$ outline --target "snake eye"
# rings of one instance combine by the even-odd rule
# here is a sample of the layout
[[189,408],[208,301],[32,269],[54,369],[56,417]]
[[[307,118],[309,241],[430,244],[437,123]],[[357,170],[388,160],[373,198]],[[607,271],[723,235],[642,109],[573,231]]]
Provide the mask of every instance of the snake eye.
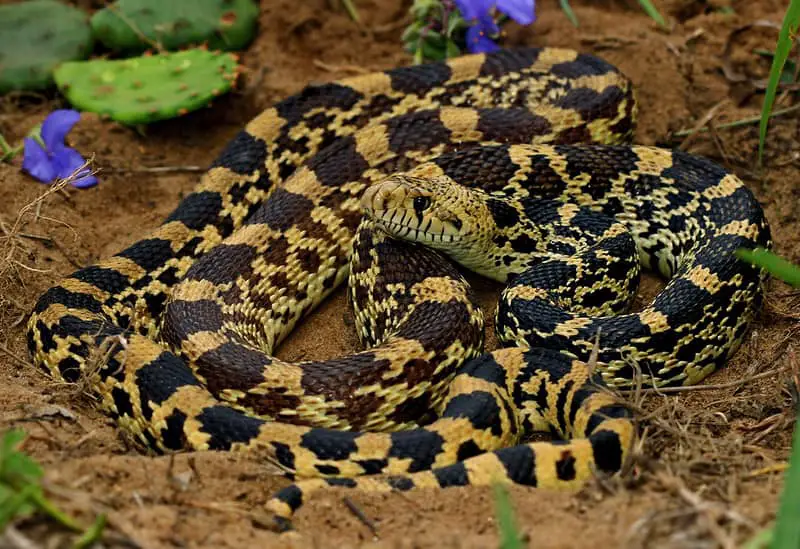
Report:
[[419,215],[430,206],[431,202],[430,198],[427,196],[418,196],[413,199],[413,205],[415,212]]

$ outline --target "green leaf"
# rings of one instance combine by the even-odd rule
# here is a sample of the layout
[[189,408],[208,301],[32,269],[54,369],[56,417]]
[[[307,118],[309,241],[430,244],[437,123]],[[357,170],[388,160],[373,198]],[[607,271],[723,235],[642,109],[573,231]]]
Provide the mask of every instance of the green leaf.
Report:
[[43,473],[41,467],[31,458],[18,450],[19,445],[25,440],[25,434],[23,430],[14,429],[4,433],[0,442],[0,531],[13,519],[19,516],[28,516],[36,510],[35,497],[41,495],[39,480]]
[[406,43],[414,41],[418,39],[420,35],[421,25],[415,23],[406,28],[401,37],[401,41]]
[[448,58],[457,57],[462,54],[457,44],[452,40],[448,39],[446,45],[446,54]]
[[439,47],[429,42],[423,42],[421,50],[423,60],[436,61],[445,60],[446,52],[445,48]]
[[9,454],[14,452],[16,448],[25,438],[25,432],[19,429],[12,429],[3,434],[2,442],[0,442],[0,460],[4,459]]
[[16,517],[28,516],[34,512],[35,506],[32,502],[32,497],[36,492],[40,490],[39,486],[32,484],[24,486],[20,491],[13,491],[6,487],[2,487],[4,492],[0,495],[0,531],[4,530],[10,521]]
[[800,287],[800,266],[796,265],[764,248],[756,248],[751,250],[743,248],[736,249],[735,256],[742,260],[762,268],[774,276],[782,280],[793,287]]
[[466,27],[464,19],[457,12],[453,12],[448,19],[446,33],[448,37],[452,36],[454,32]]
[[438,6],[438,0],[415,0],[411,7],[410,11],[415,19],[419,20],[426,19],[432,10],[436,9]]
[[43,474],[41,467],[27,455],[20,453],[9,455],[5,462],[4,474],[0,478],[1,481],[17,488],[25,484],[38,482]]
[[772,110],[784,65],[792,47],[795,33],[800,22],[800,0],[791,0],[783,19],[776,47],[763,104],[759,130],[758,164],[761,165],[767,130],[769,122],[769,116]]
[[22,430],[12,430],[5,433],[0,444],[0,483],[6,484],[14,488],[18,489],[25,484],[38,481],[43,475],[41,467],[31,458],[17,449],[26,436]]
[[425,40],[434,43],[438,41],[440,41],[444,38],[442,34],[440,32],[432,30],[429,30],[425,35]]

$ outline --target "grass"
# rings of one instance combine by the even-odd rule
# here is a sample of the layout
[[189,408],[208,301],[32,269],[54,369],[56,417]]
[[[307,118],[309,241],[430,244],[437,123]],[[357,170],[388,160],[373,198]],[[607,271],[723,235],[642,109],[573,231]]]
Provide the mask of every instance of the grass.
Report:
[[[800,421],[795,419],[792,450],[789,460],[789,466],[785,476],[785,482],[774,527],[761,532],[746,545],[748,549],[767,547],[771,549],[797,549],[800,545],[800,522],[797,518],[800,514]],[[779,85],[786,82],[787,76],[784,67],[794,44],[800,22],[800,0],[791,0],[783,19],[771,67],[759,124],[758,164],[761,165],[768,127]],[[764,249],[747,250],[739,249],[736,255],[742,260],[761,267],[777,278],[796,288],[800,288],[800,267]]]
[[800,18],[800,0],[791,0],[783,19],[770,72],[762,109],[759,130],[758,163],[761,164],[762,160],[769,120],[783,72],[784,65],[793,46]]
[[[775,525],[772,534],[770,549],[797,549],[800,545],[800,522],[798,518],[800,514],[800,422],[796,421],[793,436],[793,446],[788,469],[785,476],[785,482]],[[800,268],[797,268],[798,274],[800,274]]]
[[[638,0],[640,5],[647,15],[651,17],[657,24],[663,28],[668,28],[666,22],[660,13],[650,0]],[[570,5],[569,0],[559,0],[560,6],[569,20],[576,27],[580,26],[578,20]]]
[[794,287],[800,287],[800,267],[763,248],[757,248],[753,250],[739,249],[736,253],[737,257],[749,263],[759,266],[774,276]]
[[500,538],[499,549],[523,549],[523,545],[521,536],[515,520],[513,508],[507,489],[499,483],[494,485],[494,497],[497,521]]
[[[793,436],[793,444],[776,520],[774,526],[759,533],[746,545],[748,549],[767,547],[771,549],[797,549],[800,545],[800,523],[797,519],[800,514],[800,422],[796,418]],[[770,72],[759,124],[758,162],[761,166],[768,127],[779,85],[787,82],[787,73],[784,69],[789,55],[793,47],[800,21],[800,0],[790,0],[782,22]],[[764,249],[738,250],[737,257],[752,264],[760,266],[773,275],[794,287],[800,288],[800,267]],[[790,68],[793,80],[797,73]]]
[[573,25],[577,28],[579,24],[577,17],[571,7],[569,0],[559,0],[561,9],[562,9],[567,17]]
[[14,520],[24,519],[38,513],[48,516],[68,529],[82,534],[73,544],[73,549],[81,549],[90,546],[100,539],[107,519],[101,514],[90,527],[85,530],[69,516],[60,510],[46,498],[41,482],[44,471],[38,463],[19,449],[25,438],[25,432],[16,429],[5,432],[0,440],[0,532],[4,531]]
[[[797,519],[800,514],[800,421],[795,420],[792,451],[789,461],[789,467],[785,476],[785,482],[774,527],[761,532],[747,545],[748,549],[759,549],[765,547],[772,549],[797,549],[800,545],[800,523]],[[800,288],[800,265],[796,265],[764,249],[747,250],[739,249],[736,254],[740,259],[761,267],[796,288]]]
[[651,17],[657,24],[663,28],[667,28],[667,24],[661,15],[655,7],[650,0],[638,0],[640,5],[647,15]]

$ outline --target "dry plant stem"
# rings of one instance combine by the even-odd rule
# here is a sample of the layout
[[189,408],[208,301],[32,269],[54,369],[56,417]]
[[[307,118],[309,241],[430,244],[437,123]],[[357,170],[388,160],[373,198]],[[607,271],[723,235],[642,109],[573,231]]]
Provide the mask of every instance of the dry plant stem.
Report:
[[[105,337],[99,345],[92,347],[86,362],[86,369],[82,371],[78,382],[72,385],[75,394],[85,395],[90,398],[95,398],[91,390],[92,385],[92,378],[107,364],[111,357],[121,349],[126,350],[128,345],[126,338],[122,335]],[[124,368],[125,357],[124,355],[119,368]],[[102,328],[98,328],[98,335]]]
[[793,422],[787,418],[785,414],[782,413],[771,416],[764,421],[760,422],[760,426],[766,422],[770,425],[750,440],[750,443],[754,445],[761,441],[778,428],[782,428]]
[[53,244],[54,242],[52,238],[45,236],[21,232],[16,235],[21,238],[25,238]]
[[735,549],[736,545],[734,541],[720,526],[720,521],[724,519],[747,527],[752,529],[754,525],[739,513],[726,509],[720,504],[703,500],[698,494],[690,490],[679,477],[658,473],[657,478],[662,485],[677,495],[691,507],[704,522],[708,530],[718,543],[725,548]]
[[19,531],[13,525],[9,525],[0,536],[0,546],[5,547],[9,547],[9,549],[40,549],[39,545]]
[[758,476],[783,472],[788,469],[789,463],[784,461],[785,462],[776,463],[766,467],[760,468],[750,472],[745,476],[748,478],[754,478]]
[[376,526],[372,520],[367,517],[365,513],[360,509],[357,504],[347,497],[344,497],[343,500],[348,509],[353,513],[356,518],[364,524],[370,531],[375,538],[378,538],[378,534]]
[[103,172],[114,173],[177,173],[185,172],[190,173],[202,173],[207,171],[207,169],[201,166],[189,165],[182,166],[178,165],[176,166],[136,167],[136,166],[128,168],[114,167],[103,168]]
[[709,109],[689,131],[685,139],[681,143],[678,148],[681,150],[686,151],[702,128],[704,128],[718,113],[722,107],[730,103],[730,99],[724,99]]
[[[717,125],[716,129],[727,129],[745,126],[759,123],[761,118],[760,115],[758,116],[749,117]],[[770,116],[770,118],[792,113],[800,110],[800,102],[799,104],[773,111]],[[695,132],[694,128],[678,130],[672,135],[676,137],[685,137]],[[704,133],[710,131],[708,127],[705,127],[695,131],[698,133]]]
[[713,119],[708,122],[709,133],[716,147],[725,164],[729,165],[732,164],[732,156],[726,145],[725,141],[722,138]]
[[[752,381],[768,377],[772,377],[788,370],[788,366],[777,369],[759,373],[739,380],[719,384],[697,385],[692,386],[670,387],[641,389],[642,393],[648,394],[652,393],[663,394],[702,391],[707,391],[738,387],[746,384]],[[626,394],[633,390],[625,390],[619,392]]]
[[22,367],[28,368],[32,368],[33,365],[21,358],[15,353],[2,344],[0,344],[0,351],[7,356],[17,364]]
[[4,272],[10,264],[16,265],[31,270],[39,272],[45,272],[34,269],[14,260],[13,257],[19,245],[18,237],[20,233],[20,228],[26,216],[32,209],[36,208],[36,219],[40,218],[40,209],[45,200],[54,194],[60,192],[77,179],[78,174],[89,168],[93,159],[88,160],[69,177],[58,180],[47,188],[47,190],[31,202],[21,208],[13,225],[10,229],[2,228],[6,234],[4,238],[7,248],[4,258],[0,259],[3,263],[0,266],[0,275]]
[[[126,520],[123,515],[99,499],[83,491],[51,482],[45,479],[42,483],[44,489],[49,493],[69,503],[75,508],[94,515],[106,515],[107,529],[102,538],[109,542],[115,542],[122,547],[149,547],[146,543],[137,539],[137,528]],[[116,530],[119,534],[108,532],[108,527]]]
[[407,26],[414,20],[410,14],[411,13],[405,13],[402,17],[395,21],[380,25],[375,26],[370,29],[373,34],[380,34],[389,33]]
[[369,74],[371,71],[367,68],[355,65],[334,65],[326,63],[318,59],[314,59],[313,62],[314,66],[318,67],[323,70],[334,73],[341,73],[364,74]]

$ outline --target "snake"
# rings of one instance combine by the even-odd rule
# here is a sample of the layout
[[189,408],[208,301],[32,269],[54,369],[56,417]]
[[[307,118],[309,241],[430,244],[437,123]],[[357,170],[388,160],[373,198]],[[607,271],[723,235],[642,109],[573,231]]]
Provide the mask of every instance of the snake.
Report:
[[[697,384],[724,364],[736,351],[762,306],[765,271],[736,259],[735,249],[771,246],[770,230],[760,204],[740,179],[712,161],[678,150],[632,144],[638,111],[634,86],[618,69],[602,59],[568,49],[526,47],[395,68],[306,87],[263,111],[229,141],[193,190],[154,231],[118,253],[74,272],[40,296],[28,321],[27,342],[34,363],[57,380],[86,383],[100,408],[144,446],[159,451],[253,451],[294,481],[266,501],[278,530],[290,529],[292,516],[313,493],[333,486],[383,492],[508,482],[551,489],[577,489],[594,476],[623,472],[637,437],[634,417],[613,389],[640,381],[657,386]],[[281,361],[273,353],[294,327],[345,282],[362,351],[325,360]],[[484,352],[486,318],[464,274],[469,270],[505,284],[494,317],[500,348]],[[640,311],[631,310],[642,267],[665,278],[665,287]],[[542,430],[555,440],[530,440]]]

